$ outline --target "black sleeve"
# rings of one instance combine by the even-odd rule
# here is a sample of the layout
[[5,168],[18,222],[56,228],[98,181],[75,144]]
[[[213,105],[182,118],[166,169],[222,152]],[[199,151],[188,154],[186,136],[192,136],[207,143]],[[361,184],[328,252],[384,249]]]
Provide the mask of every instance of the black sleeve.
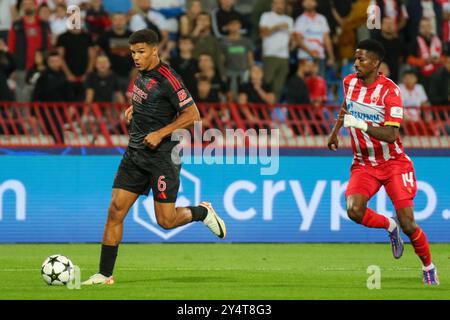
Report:
[[249,93],[249,84],[247,83],[242,83],[244,84],[240,84],[238,88],[238,93],[244,93],[248,95]]
[[171,103],[172,107],[178,112],[183,110],[194,104],[194,101],[191,94],[182,81],[179,77],[176,77],[177,81],[170,81],[167,79],[164,80],[163,85],[163,89],[168,99]]
[[113,90],[114,92],[121,91],[120,88],[119,81],[117,75],[113,73],[112,78],[112,82]]
[[45,83],[46,75],[45,73],[39,77],[33,90],[32,96],[32,100],[33,102],[42,101],[44,100],[44,95]]
[[87,41],[88,48],[89,47],[91,47],[95,45],[95,44],[92,37],[89,33],[86,33]]
[[56,42],[56,47],[65,47],[65,44],[66,40],[65,42],[66,36],[65,38],[65,33],[64,33],[60,35],[59,35]]
[[86,89],[90,88],[91,89],[95,89],[95,80],[94,73],[90,73],[87,77],[84,84]]

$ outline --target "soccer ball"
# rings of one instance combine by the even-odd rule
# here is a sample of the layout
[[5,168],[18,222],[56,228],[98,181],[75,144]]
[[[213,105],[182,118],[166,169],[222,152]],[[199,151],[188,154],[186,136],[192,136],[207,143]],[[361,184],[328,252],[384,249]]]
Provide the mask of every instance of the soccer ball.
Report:
[[46,283],[49,285],[65,285],[69,282],[74,279],[74,268],[73,264],[70,259],[65,256],[58,254],[50,256],[43,262],[41,269],[41,274],[44,281]]

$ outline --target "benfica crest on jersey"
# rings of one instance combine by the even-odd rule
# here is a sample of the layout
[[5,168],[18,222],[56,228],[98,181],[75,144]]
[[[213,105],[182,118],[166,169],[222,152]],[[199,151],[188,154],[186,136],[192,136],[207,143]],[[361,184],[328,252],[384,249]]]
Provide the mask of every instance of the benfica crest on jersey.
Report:
[[184,101],[187,97],[187,94],[185,90],[183,89],[179,91],[178,90],[177,94],[180,102]]

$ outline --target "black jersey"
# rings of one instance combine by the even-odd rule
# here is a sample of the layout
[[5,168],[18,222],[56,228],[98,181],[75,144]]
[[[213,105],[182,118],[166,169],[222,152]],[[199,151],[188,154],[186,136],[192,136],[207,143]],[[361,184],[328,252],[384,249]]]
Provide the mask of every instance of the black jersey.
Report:
[[[154,68],[148,71],[140,72],[134,82],[132,93],[132,99],[133,111],[132,120],[129,132],[130,136],[129,146],[133,148],[142,149],[148,148],[143,143],[144,138],[150,133],[159,130],[174,121],[178,113],[194,103],[193,99],[190,93],[186,88],[179,75],[169,66],[161,62]],[[176,142],[172,142],[168,136],[159,145],[158,150],[165,151],[172,149]]]

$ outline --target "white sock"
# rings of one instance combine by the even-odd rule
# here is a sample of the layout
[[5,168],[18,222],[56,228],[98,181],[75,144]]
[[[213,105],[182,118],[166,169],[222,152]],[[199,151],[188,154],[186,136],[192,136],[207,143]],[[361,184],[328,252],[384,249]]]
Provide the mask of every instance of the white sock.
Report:
[[423,271],[428,271],[436,267],[434,265],[432,262],[431,264],[425,267],[424,265],[423,267]]
[[388,216],[389,224],[388,231],[391,232],[394,230],[397,225],[394,219],[393,219],[389,217]]

